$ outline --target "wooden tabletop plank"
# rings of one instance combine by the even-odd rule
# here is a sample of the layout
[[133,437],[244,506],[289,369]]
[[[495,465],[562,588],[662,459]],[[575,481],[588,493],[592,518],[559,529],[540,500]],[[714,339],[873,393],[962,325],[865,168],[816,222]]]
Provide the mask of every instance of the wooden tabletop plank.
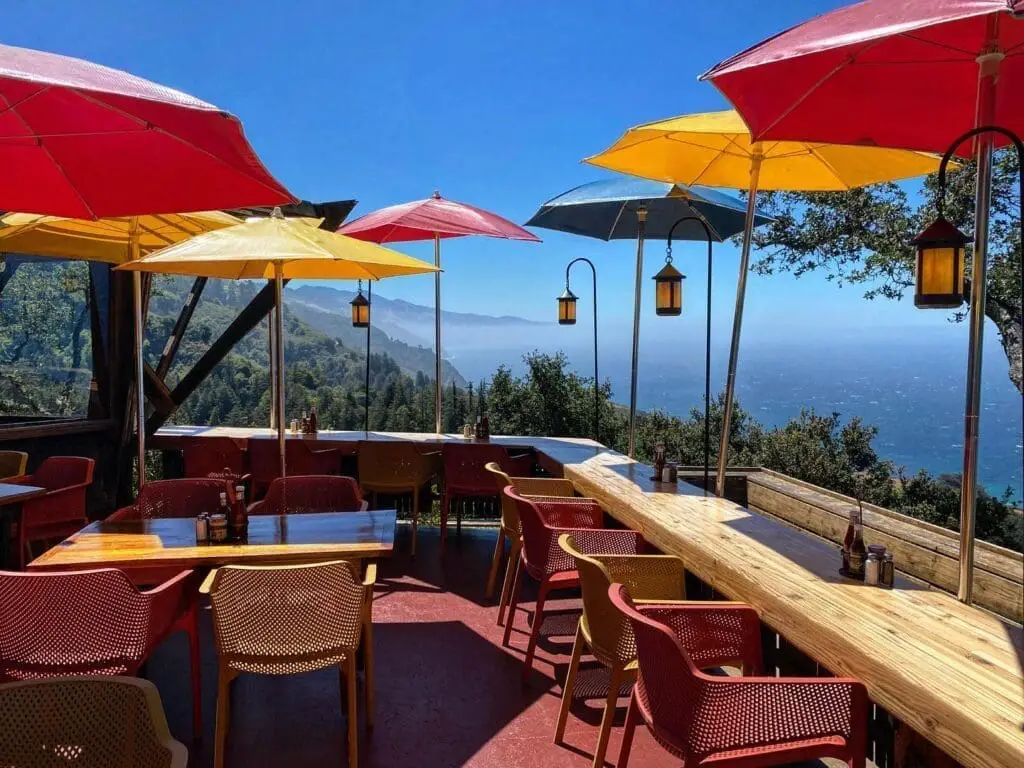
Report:
[[28,565],[31,570],[53,570],[89,567],[117,567],[125,570],[172,567],[183,568],[212,567],[228,564],[264,564],[314,562],[332,559],[355,558],[367,559],[389,556],[394,549],[395,510],[287,515],[255,515],[250,517],[247,538],[243,543],[196,544],[194,518],[182,518],[94,522],[45,553]]
[[48,489],[41,487],[11,483],[0,483],[0,506],[16,504],[44,495]]

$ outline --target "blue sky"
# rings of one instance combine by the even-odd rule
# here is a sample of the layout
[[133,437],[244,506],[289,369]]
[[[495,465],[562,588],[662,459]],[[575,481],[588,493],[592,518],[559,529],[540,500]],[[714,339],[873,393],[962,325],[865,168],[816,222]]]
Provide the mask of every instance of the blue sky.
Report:
[[[297,195],[316,200],[358,198],[357,214],[440,191],[448,197],[482,206],[522,223],[545,200],[573,186],[608,174],[579,163],[579,159],[608,145],[629,125],[672,115],[728,106],[713,87],[696,82],[699,73],[723,58],[794,23],[840,4],[836,0],[714,3],[670,2],[500,2],[440,0],[429,2],[305,2],[268,5],[217,1],[52,3],[10,3],[4,13],[4,42],[85,57],[186,91],[240,115],[249,138],[269,168]],[[631,313],[634,246],[629,243],[605,243],[539,230],[543,245],[468,238],[444,243],[444,302],[447,309],[552,319],[567,260],[588,255],[598,264],[602,317],[611,337],[625,330]],[[752,339],[763,333],[824,334],[946,323],[945,313],[916,313],[909,303],[865,302],[858,287],[839,290],[820,277],[751,279],[746,328]],[[714,303],[724,329],[730,317],[739,255],[727,245],[717,248]],[[687,318],[702,318],[704,269],[700,245],[677,247],[676,260],[687,274]],[[389,280],[379,293],[429,304],[433,301],[432,277]],[[685,317],[671,325],[653,318],[650,280],[645,280],[645,323],[656,337],[690,326]],[[661,266],[663,245],[650,243],[646,271],[650,276]],[[583,313],[590,299],[582,271],[576,283]],[[430,258],[430,245],[399,246],[414,255]]]

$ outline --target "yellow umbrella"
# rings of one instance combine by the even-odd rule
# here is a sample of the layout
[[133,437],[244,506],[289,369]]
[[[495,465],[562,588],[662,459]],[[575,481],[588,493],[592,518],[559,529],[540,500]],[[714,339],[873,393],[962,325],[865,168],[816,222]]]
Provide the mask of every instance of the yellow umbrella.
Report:
[[[0,218],[0,251],[16,252],[52,257],[121,264],[138,258],[142,255],[182,241],[201,233],[239,224],[237,218],[221,211],[203,212],[100,219],[90,220],[20,213],[8,213]],[[139,464],[139,488],[144,484],[145,431],[145,403],[142,395],[144,380],[142,349],[143,340],[141,275],[135,275],[133,282],[134,326],[136,367],[136,398],[137,456]]]
[[938,170],[940,158],[928,153],[873,147],[785,141],[752,142],[747,126],[735,110],[729,110],[676,117],[632,127],[606,151],[583,160],[589,164],[637,176],[672,183],[741,189],[749,192],[737,290],[716,482],[716,495],[723,496],[743,308],[757,190],[783,190],[808,192],[843,191],[870,184],[924,175]]
[[284,218],[278,208],[270,217],[250,220],[227,228],[206,233],[118,267],[125,270],[233,279],[273,279],[275,287],[275,371],[277,386],[274,394],[281,474],[285,475],[282,291],[284,279],[361,279],[376,280],[387,277],[438,272],[438,268],[428,263],[375,244],[320,229],[316,219]]
[[0,250],[60,258],[120,264],[132,259],[132,228],[135,223],[139,254],[147,254],[205,232],[239,224],[239,219],[221,211],[87,220],[19,213],[8,213],[0,218]]

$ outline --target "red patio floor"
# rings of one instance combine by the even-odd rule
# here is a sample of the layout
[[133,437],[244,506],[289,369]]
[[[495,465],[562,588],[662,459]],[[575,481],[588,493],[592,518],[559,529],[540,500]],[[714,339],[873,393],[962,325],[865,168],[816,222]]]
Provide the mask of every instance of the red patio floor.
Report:
[[[528,612],[519,610],[510,648],[502,648],[495,602],[483,600],[483,589],[496,529],[464,529],[461,539],[450,539],[447,555],[441,560],[436,529],[420,529],[418,558],[408,558],[407,528],[401,527],[396,556],[381,562],[375,598],[376,724],[372,733],[365,732],[360,711],[360,766],[380,768],[470,766],[588,766],[591,761],[606,688],[599,667],[588,676],[595,699],[577,700],[561,747],[551,741],[572,642],[571,634],[543,638],[530,684],[523,685],[520,678]],[[243,676],[235,682],[227,767],[332,766],[345,765],[345,727],[338,673],[328,670],[303,676],[274,678]],[[203,615],[204,741],[193,743],[185,636],[171,638],[155,654],[146,673],[160,690],[172,733],[189,747],[191,766],[212,766],[216,663],[208,615]],[[679,765],[638,728],[630,765],[654,768]],[[579,602],[571,596],[550,605],[561,613],[543,628],[573,633]],[[617,759],[626,700],[622,698],[608,753],[609,765]]]

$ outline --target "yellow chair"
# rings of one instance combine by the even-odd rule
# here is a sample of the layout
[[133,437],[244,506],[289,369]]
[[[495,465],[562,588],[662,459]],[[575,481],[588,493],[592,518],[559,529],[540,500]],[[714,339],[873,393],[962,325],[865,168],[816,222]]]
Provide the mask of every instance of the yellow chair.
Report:
[[0,482],[16,478],[25,475],[28,458],[28,454],[24,452],[9,450],[0,451]]
[[490,462],[484,466],[495,478],[501,502],[501,521],[500,528],[484,595],[489,599],[493,596],[498,572],[503,558],[506,536],[510,542],[510,550],[506,565],[505,577],[499,604],[498,624],[503,625],[505,611],[509,603],[513,586],[514,567],[522,547],[519,514],[515,503],[502,492],[504,488],[510,485],[522,496],[575,497],[575,490],[571,481],[558,478],[509,477],[496,462]]
[[564,687],[554,740],[557,745],[562,743],[581,657],[585,646],[589,648],[596,659],[610,670],[610,683],[593,762],[595,768],[603,766],[620,689],[624,682],[636,680],[637,671],[635,639],[629,622],[614,606],[608,596],[609,587],[614,583],[625,584],[637,602],[660,600],[685,600],[685,569],[682,561],[673,556],[655,555],[586,555],[578,551],[570,535],[564,534],[559,537],[559,546],[576,560],[583,599],[583,613],[578,625],[572,656]]
[[364,647],[364,688],[367,728],[373,728],[372,598],[377,566],[369,563],[364,578],[360,579],[357,566],[347,560],[307,565],[285,566],[227,566],[212,572],[199,591],[210,595],[219,667],[214,768],[223,768],[230,713],[230,682],[240,674],[287,675],[308,672],[338,665],[346,685],[348,727],[348,767],[356,768],[358,749],[357,737],[356,654],[362,639]]
[[78,768],[187,768],[188,756],[185,746],[171,737],[157,689],[148,681],[135,678],[111,676],[81,676],[8,683],[0,687],[0,766],[74,766]]
[[412,494],[412,531],[411,554],[415,558],[421,494],[434,480],[440,471],[441,451],[424,452],[419,444],[412,442],[364,441],[359,441],[357,454],[359,483],[363,495],[372,497],[371,508],[376,508],[377,494],[393,495]]

